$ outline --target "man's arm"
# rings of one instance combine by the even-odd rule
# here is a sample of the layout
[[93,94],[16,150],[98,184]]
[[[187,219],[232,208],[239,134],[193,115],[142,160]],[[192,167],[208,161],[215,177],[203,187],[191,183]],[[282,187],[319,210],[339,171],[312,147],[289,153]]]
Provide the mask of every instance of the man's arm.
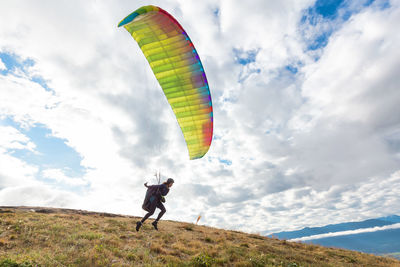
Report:
[[161,196],[166,196],[168,194],[169,190],[167,187],[168,186],[162,185],[160,188],[160,192]]

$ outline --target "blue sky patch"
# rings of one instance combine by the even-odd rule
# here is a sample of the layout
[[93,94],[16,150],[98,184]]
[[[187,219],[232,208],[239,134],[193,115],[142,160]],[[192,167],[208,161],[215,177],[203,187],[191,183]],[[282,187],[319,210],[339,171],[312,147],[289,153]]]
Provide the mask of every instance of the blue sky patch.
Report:
[[47,84],[44,78],[40,76],[35,76],[31,78],[31,81],[37,83],[47,91],[52,92],[54,93],[54,89],[53,91]]
[[298,72],[298,68],[296,66],[292,65],[288,65],[283,68],[293,74],[296,74]]
[[254,65],[249,65],[252,63],[256,62],[256,58],[258,53],[259,53],[260,49],[242,50],[244,49],[233,49],[234,58],[235,62],[243,66],[243,67],[239,75],[238,81],[239,83],[243,83],[251,74],[256,73],[261,73],[261,69],[258,68]]
[[31,81],[37,83],[41,86],[47,91],[55,93],[53,92],[55,91],[48,87],[46,80],[42,77],[37,75],[30,77],[28,69],[33,66],[35,65],[35,64],[34,60],[27,58],[29,59],[23,59],[17,55],[16,54],[0,52],[0,58],[1,60],[4,64],[6,68],[5,70],[0,70],[0,74],[3,75],[15,74],[18,70],[28,76]]
[[325,47],[328,44],[329,38],[333,32],[332,30],[328,30],[328,31],[323,32],[316,36],[316,38],[307,46],[308,50],[314,50]]
[[256,61],[256,57],[259,51],[259,49],[247,50],[247,51],[240,49],[234,49],[233,51],[236,63],[238,63],[242,65],[247,65],[251,63]]
[[213,13],[215,17],[219,18],[220,14],[220,10],[221,9],[217,8],[213,11]]
[[34,61],[32,59],[28,59],[24,60],[18,56],[14,54],[8,53],[1,53],[0,51],[0,58],[4,64],[6,68],[6,70],[1,70],[2,74],[7,74],[11,72],[15,72],[18,69],[25,73],[26,73],[27,68],[28,68],[34,65]]
[[331,19],[336,17],[338,13],[338,11],[340,7],[344,2],[344,0],[317,0],[313,8],[315,13],[320,15],[325,18],[329,18]]
[[369,2],[374,3],[376,3],[376,7],[382,10],[385,9],[387,9],[391,7],[390,0],[375,1],[373,0]]
[[[300,25],[311,27],[311,32],[317,29],[317,26],[325,24],[327,26],[322,27],[322,31],[311,34],[310,38],[305,40],[307,46],[307,50],[316,50],[324,47],[328,44],[329,38],[334,32],[338,30],[343,23],[349,20],[351,16],[360,12],[365,8],[369,7],[377,1],[373,0],[361,0],[357,2],[346,0],[317,0],[314,5],[304,11],[303,15],[300,21]],[[378,7],[383,8],[389,7],[389,1],[383,1],[383,3],[379,2]],[[309,35],[305,34],[303,35],[307,36]]]
[[219,159],[219,162],[225,164],[223,165],[228,165],[228,166],[232,165],[232,161],[225,159]]
[[65,174],[72,177],[80,177],[85,174],[86,169],[80,165],[82,157],[72,148],[66,144],[66,140],[52,136],[51,130],[42,125],[38,124],[28,129],[21,128],[15,121],[8,117],[0,122],[3,125],[12,126],[28,137],[36,146],[35,150],[39,153],[33,153],[33,151],[16,149],[9,152],[14,156],[30,164],[38,166],[40,170],[49,169],[63,169]]

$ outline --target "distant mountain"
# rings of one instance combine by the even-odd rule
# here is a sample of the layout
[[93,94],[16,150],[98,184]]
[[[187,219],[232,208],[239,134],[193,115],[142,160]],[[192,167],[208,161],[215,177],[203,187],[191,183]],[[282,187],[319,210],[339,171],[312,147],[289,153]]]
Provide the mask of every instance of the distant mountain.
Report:
[[386,221],[394,223],[400,223],[400,216],[394,215],[392,215],[390,216],[378,218],[378,220]]
[[270,235],[280,239],[301,241],[301,242],[317,244],[330,247],[342,248],[380,255],[387,254],[397,257],[400,255],[400,216],[394,215],[383,217],[357,222],[350,222],[337,224],[333,224],[321,227],[305,228],[300,230],[275,233]]
[[354,230],[358,229],[369,228],[380,226],[391,225],[391,224],[400,223],[400,216],[394,215],[384,217],[357,222],[348,222],[344,223],[327,225],[322,227],[315,227],[311,228],[307,227],[300,230],[275,233],[270,235],[276,237],[280,239],[285,239],[287,240],[292,239],[314,235],[329,233],[344,231]]
[[305,241],[303,242],[317,244],[329,247],[338,247],[346,249],[359,251],[367,253],[378,254],[384,254],[400,252],[400,229],[392,229],[373,232],[350,235],[336,236]]

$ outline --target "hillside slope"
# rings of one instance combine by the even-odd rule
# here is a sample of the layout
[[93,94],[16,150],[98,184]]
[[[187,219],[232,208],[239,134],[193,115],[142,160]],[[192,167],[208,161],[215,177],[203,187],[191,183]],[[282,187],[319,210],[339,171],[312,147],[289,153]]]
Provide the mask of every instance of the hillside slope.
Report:
[[89,212],[77,210],[23,207],[0,207],[0,266],[187,266],[323,266],[400,266],[400,262],[394,259],[375,256],[356,252],[305,244],[293,243],[246,233],[218,229],[186,223],[169,221],[161,221],[159,225],[160,231],[153,230],[149,221],[145,224],[140,232],[135,232],[135,217]]

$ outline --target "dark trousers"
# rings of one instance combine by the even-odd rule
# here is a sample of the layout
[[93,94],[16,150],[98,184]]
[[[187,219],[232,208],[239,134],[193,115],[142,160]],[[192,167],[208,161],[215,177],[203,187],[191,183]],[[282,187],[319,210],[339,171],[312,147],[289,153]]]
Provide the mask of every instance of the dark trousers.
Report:
[[159,221],[164,214],[165,214],[166,210],[163,204],[159,201],[154,201],[154,204],[151,205],[149,211],[143,218],[141,221],[143,223],[151,216],[153,215],[157,207],[158,208],[161,210],[157,217],[156,221]]

